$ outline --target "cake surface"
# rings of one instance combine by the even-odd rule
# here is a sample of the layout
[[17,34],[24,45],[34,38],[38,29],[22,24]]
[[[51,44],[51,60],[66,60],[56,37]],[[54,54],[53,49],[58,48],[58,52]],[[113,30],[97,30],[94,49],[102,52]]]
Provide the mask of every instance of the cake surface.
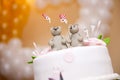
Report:
[[113,71],[111,61],[107,48],[104,46],[85,46],[81,47],[76,47],[60,50],[56,51],[52,51],[44,55],[42,55],[36,58],[33,63],[34,67],[34,74],[35,80],[60,80],[60,75],[62,75],[62,78],[65,80],[81,80],[87,78],[99,76],[101,76],[113,74]]

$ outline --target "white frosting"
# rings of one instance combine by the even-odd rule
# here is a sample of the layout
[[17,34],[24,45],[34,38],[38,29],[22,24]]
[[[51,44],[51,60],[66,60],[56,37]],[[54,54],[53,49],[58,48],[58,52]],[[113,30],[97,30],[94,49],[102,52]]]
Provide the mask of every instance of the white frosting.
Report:
[[80,80],[86,78],[100,76],[113,74],[113,68],[112,70],[111,60],[109,56],[107,48],[104,46],[86,46],[82,47],[76,47],[62,50],[49,52],[48,54],[39,56],[35,59],[33,64],[34,66],[34,74],[35,80],[48,80],[48,78],[54,78],[55,80],[59,80],[59,73],[61,72],[64,79],[65,80]]

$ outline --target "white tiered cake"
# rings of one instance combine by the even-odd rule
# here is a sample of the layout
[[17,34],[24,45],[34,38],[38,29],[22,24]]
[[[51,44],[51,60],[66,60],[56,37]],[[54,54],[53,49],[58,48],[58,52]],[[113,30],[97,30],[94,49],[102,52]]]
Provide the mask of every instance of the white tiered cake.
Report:
[[42,55],[38,57],[35,59],[33,64],[34,66],[34,72],[35,80],[109,80],[113,79],[119,75],[113,73],[113,71],[111,61],[107,48],[104,46],[84,46],[82,47],[75,47],[61,50],[57,51],[52,51],[44,55]]

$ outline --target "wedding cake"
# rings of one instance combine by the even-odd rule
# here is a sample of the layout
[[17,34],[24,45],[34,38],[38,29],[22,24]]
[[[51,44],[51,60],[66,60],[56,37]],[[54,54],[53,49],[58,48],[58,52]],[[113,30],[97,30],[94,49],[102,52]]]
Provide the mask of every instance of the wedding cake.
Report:
[[[49,43],[51,47],[51,49],[49,49],[49,48],[42,51],[38,51],[40,50],[35,46],[37,50],[36,53],[41,54],[33,60],[34,72],[34,76],[35,80],[109,80],[116,79],[118,76],[118,74],[114,73],[112,66],[111,61],[108,50],[106,46],[106,44],[103,40],[95,38],[90,38],[84,39],[81,37],[80,37],[78,28],[76,26],[78,25],[74,25],[69,28],[71,33],[70,40],[70,46],[72,46],[73,47],[68,47],[69,45],[66,44],[64,39],[61,35],[61,28],[59,27],[55,27],[51,29],[51,32],[53,36]],[[108,43],[108,40],[107,41]]]
[[40,56],[34,60],[34,70],[35,80],[50,80],[50,78],[54,78],[51,80],[59,80],[59,78],[60,72],[65,80],[81,80],[87,78],[99,76],[109,75],[113,74],[113,71],[111,62],[107,48],[104,46],[87,46],[85,47],[78,47],[66,49],[58,51],[49,52],[48,54]]

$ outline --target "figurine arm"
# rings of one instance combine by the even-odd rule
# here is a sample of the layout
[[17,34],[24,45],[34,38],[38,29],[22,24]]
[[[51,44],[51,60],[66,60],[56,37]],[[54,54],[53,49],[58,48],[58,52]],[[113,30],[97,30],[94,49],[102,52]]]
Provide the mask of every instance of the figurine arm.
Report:
[[48,44],[52,47],[54,46],[53,39],[51,39]]
[[79,34],[79,39],[77,39],[81,42],[83,42],[83,36],[82,38],[81,34]]
[[66,44],[66,41],[64,37],[62,36],[61,35],[62,39],[62,44]]
[[69,34],[67,41],[69,43],[71,43],[71,35]]

